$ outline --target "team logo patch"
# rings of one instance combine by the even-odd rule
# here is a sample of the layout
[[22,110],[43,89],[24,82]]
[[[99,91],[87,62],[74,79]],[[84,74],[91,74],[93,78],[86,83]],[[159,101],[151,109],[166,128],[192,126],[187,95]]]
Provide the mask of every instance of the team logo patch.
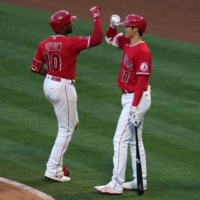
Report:
[[144,72],[148,71],[149,68],[148,63],[144,62],[140,64],[140,70]]

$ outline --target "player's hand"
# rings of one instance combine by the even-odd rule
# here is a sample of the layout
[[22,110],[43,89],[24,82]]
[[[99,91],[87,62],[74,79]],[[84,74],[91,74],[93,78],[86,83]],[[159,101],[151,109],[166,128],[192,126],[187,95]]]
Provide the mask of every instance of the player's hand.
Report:
[[113,14],[115,15],[111,15],[111,17],[110,22],[112,27],[114,27],[119,26],[121,18],[120,17],[120,16]]
[[137,126],[139,121],[139,119],[137,113],[137,107],[132,106],[130,110],[130,122],[135,126]]
[[100,7],[99,6],[95,6],[91,8],[90,11],[91,14],[94,19],[100,16]]
[[150,94],[151,92],[151,87],[152,86],[148,85],[148,89],[147,89]]
[[79,122],[76,122],[74,130],[76,130],[78,126]]

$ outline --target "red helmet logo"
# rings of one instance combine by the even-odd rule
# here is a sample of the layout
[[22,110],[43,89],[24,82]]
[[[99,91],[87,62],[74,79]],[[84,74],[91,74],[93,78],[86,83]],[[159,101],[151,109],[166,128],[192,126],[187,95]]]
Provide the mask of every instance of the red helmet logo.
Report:
[[71,16],[70,13],[65,10],[60,10],[62,11],[59,11],[53,14],[50,19],[50,24],[54,32],[59,32],[61,28],[63,25],[73,21],[77,19],[77,17],[75,16]]
[[124,22],[121,22],[120,25],[125,26],[131,26],[138,27],[139,30],[143,33],[145,32],[146,26],[147,25],[146,21],[142,16],[134,14],[129,14],[131,15],[127,15]]

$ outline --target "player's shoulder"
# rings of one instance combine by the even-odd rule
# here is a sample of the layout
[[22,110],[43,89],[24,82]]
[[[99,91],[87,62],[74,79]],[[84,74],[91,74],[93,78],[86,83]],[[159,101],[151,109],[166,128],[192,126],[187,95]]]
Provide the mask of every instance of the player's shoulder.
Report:
[[118,37],[118,42],[122,42],[121,43],[123,47],[121,48],[125,48],[130,46],[130,39],[127,38],[123,35],[122,35]]
[[139,51],[141,52],[139,53],[149,53],[150,51],[149,47],[148,46],[145,41],[143,41],[137,46]]
[[69,39],[69,37],[61,35],[54,35],[50,36],[39,43],[40,46],[42,46],[46,44],[46,43],[50,43],[57,42],[67,43],[67,42]]
[[122,36],[122,39],[124,43],[126,46],[130,45],[131,41],[130,43],[130,39],[129,39],[124,36]]
[[39,45],[42,45],[50,41],[51,40],[51,36],[48,36],[50,37],[43,39],[40,43],[39,41]]
[[88,40],[90,36],[73,36],[72,35],[71,40]]
[[132,49],[134,53],[135,57],[139,58],[143,57],[142,58],[146,57],[149,58],[151,57],[151,53],[147,45],[144,41],[143,41],[139,43],[132,47],[134,48]]

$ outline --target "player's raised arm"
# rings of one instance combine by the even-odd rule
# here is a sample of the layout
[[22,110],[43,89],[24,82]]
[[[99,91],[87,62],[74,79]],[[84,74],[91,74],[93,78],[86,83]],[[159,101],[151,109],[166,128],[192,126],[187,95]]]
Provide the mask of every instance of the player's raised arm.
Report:
[[120,21],[121,19],[119,15],[113,14],[112,16],[111,14],[110,24],[106,32],[106,36],[105,39],[107,43],[112,45],[116,47],[119,47],[118,41],[118,37],[123,35],[122,33],[118,33],[117,26],[121,25],[120,24]]
[[111,15],[110,24],[107,30],[106,35],[108,38],[116,36],[118,34],[117,27],[117,25],[118,27],[121,19],[120,16],[113,14],[115,15]]
[[95,6],[90,9],[90,12],[94,20],[94,26],[92,34],[90,38],[90,42],[89,47],[92,47],[97,45],[101,43],[102,43],[103,37],[103,32],[101,23],[100,18],[100,8],[99,6]]

